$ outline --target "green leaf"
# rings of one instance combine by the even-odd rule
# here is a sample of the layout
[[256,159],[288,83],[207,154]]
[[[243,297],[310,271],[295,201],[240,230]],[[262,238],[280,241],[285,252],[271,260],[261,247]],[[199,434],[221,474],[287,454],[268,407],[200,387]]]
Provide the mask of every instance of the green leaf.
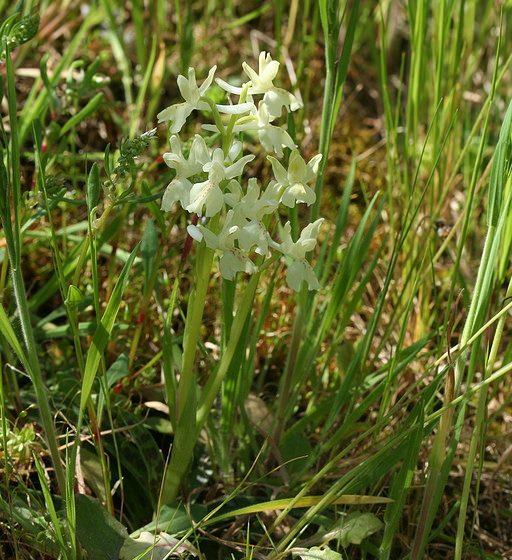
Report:
[[508,107],[501,129],[493,160],[489,185],[488,221],[488,225],[493,226],[497,226],[500,213],[503,207],[503,194],[505,179],[507,175],[506,170],[507,160],[510,156],[510,136],[512,125],[512,101]]
[[284,436],[280,444],[280,449],[283,460],[286,464],[286,468],[290,474],[295,474],[300,473],[307,464],[307,460],[312,453],[313,449],[308,439],[300,434],[293,433]]
[[[165,465],[164,457],[153,436],[141,423],[141,418],[120,407],[116,407],[115,414],[116,425],[129,426],[129,433],[118,441],[118,452],[122,460],[123,472],[125,476],[125,489],[128,485],[132,488],[132,492],[127,492],[125,503],[127,510],[131,511],[131,521],[134,527],[142,525],[150,516],[156,505],[162,475]],[[111,442],[105,442],[108,450],[112,453],[116,452]]]
[[143,426],[151,430],[158,432],[162,434],[166,434],[170,435],[174,433],[173,427],[171,422],[167,419],[162,417],[156,416],[149,416],[143,421]]
[[81,394],[80,407],[80,413],[84,410],[92,389],[93,384],[103,352],[109,340],[122,300],[122,296],[127,284],[129,272],[139,248],[139,244],[137,244],[123,268],[119,278],[115,286],[100,323],[97,328],[87,355]]
[[79,305],[85,299],[79,288],[73,285],[69,285],[67,297],[65,303],[69,306],[75,307]]
[[[306,496],[291,498],[286,498],[257,503],[221,514],[215,517],[208,519],[205,523],[209,525],[234,517],[242,515],[249,515],[262,512],[269,511],[283,510],[289,508],[303,508],[316,506],[324,500],[325,496],[320,495],[314,496]],[[346,495],[342,495],[332,500],[331,504],[346,505],[368,505],[389,503],[391,499],[378,496],[350,495]]]
[[154,222],[152,219],[147,219],[144,233],[141,242],[141,258],[142,256],[146,284],[147,284],[152,273],[155,258],[158,248],[158,237]]
[[103,93],[100,92],[93,97],[82,110],[81,110],[67,121],[62,128],[59,135],[61,137],[63,136],[72,129],[95,112],[100,106],[103,103],[104,97]]
[[302,551],[297,551],[293,552],[293,558],[299,558],[303,560],[342,560],[342,555],[332,550],[328,547],[322,548],[318,547],[314,547],[307,550],[305,549]]
[[[23,534],[25,543],[29,543],[33,547],[30,552],[43,551],[48,555],[53,554],[56,558],[59,553],[59,545],[56,543],[48,522],[42,514],[27,505],[26,501],[18,497],[13,497],[11,502],[7,503],[0,494],[0,513],[3,519],[9,519],[11,523],[16,523]],[[35,557],[34,553],[31,557]]]
[[189,556],[199,556],[198,551],[187,541],[182,541],[166,533],[162,533],[156,537],[151,532],[143,531],[136,539],[128,538],[123,545],[119,554],[119,560],[163,560],[169,558],[169,554],[180,557]]
[[353,512],[346,517],[340,530],[339,539],[343,547],[347,547],[351,544],[361,544],[362,541],[369,536],[381,530],[383,523],[372,513]]
[[109,388],[113,387],[117,382],[125,377],[129,375],[129,366],[128,357],[125,353],[121,353],[115,361],[109,368],[107,371],[107,382]]
[[119,553],[124,543],[128,537],[127,529],[106,511],[99,502],[85,495],[77,495],[75,500],[76,506],[76,518],[77,526],[76,530],[79,543],[86,551],[90,559],[99,560],[119,560]]
[[87,484],[93,491],[94,495],[101,499],[103,502],[106,501],[105,489],[101,467],[101,464],[97,454],[91,451],[87,447],[82,447],[80,451],[80,462],[84,479]]
[[174,534],[187,531],[195,526],[195,524],[205,517],[208,511],[206,506],[199,504],[192,504],[189,511],[182,505],[175,507],[164,505],[160,508],[157,518],[151,522],[131,534],[132,537],[137,537],[144,531],[154,532],[163,531]]

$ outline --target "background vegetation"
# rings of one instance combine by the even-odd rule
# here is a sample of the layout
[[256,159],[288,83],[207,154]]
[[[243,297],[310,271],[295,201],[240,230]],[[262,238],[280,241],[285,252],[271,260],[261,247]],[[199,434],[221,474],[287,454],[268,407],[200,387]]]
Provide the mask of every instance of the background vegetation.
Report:
[[[510,441],[512,345],[509,326],[512,227],[510,165],[511,3],[469,0],[350,1],[314,0],[168,2],[164,0],[28,1],[11,4],[0,0],[2,15],[0,213],[3,228],[0,234],[0,401],[1,429],[0,558],[162,558],[160,545],[143,557],[146,545],[134,549],[143,530],[168,533],[174,539],[164,551],[207,558],[512,558]],[[175,78],[192,64],[200,81],[214,63],[231,77],[245,60],[252,64],[263,49],[282,63],[285,85],[301,97],[304,107],[287,125],[306,155],[324,154],[317,192],[323,194],[312,211],[329,219],[314,261],[322,287],[318,293],[297,295],[285,287],[283,266],[271,266],[255,291],[254,307],[224,378],[221,393],[196,444],[179,501],[162,501],[162,485],[172,443],[173,380],[179,375],[183,330],[196,253],[187,243],[185,212],[162,213],[159,201],[173,174],[160,157],[168,148],[165,125],[149,136],[160,110],[179,99]],[[216,273],[209,286],[196,372],[201,387],[216,369],[229,341],[237,298],[247,279],[224,283]],[[257,176],[267,178],[270,166],[257,153]],[[291,211],[289,218],[297,225],[307,217]]]

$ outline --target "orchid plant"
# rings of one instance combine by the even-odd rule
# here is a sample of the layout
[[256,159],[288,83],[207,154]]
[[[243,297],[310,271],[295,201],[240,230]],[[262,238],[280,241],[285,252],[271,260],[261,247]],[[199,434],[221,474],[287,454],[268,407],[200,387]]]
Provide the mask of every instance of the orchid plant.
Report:
[[[306,163],[291,136],[278,122],[284,113],[298,110],[302,106],[295,95],[274,85],[280,64],[263,51],[259,56],[259,66],[257,71],[244,62],[242,68],[249,80],[237,87],[215,76],[216,67],[211,68],[205,81],[198,87],[193,67],[188,70],[188,78],[179,75],[177,84],[184,101],[169,107],[159,113],[158,120],[169,124],[171,150],[163,155],[164,162],[176,172],[162,198],[162,210],[171,211],[176,203],[189,213],[198,215],[198,222],[187,226],[189,236],[199,243],[196,265],[196,285],[190,300],[185,328],[183,358],[180,379],[174,394],[175,407],[171,415],[175,428],[175,440],[166,479],[165,497],[169,501],[175,498],[182,478],[189,464],[195,439],[191,434],[197,434],[206,419],[231,359],[230,347],[235,347],[252,304],[259,274],[278,258],[284,256],[288,264],[286,278],[288,286],[298,292],[304,287],[315,291],[321,286],[306,256],[316,247],[322,217],[306,226],[294,240],[290,221],[282,225],[279,218],[279,208],[295,208],[297,204],[312,205],[317,198],[311,184],[316,179],[321,155],[316,155]],[[239,273],[253,275],[239,304],[226,350],[215,373],[202,390],[194,383],[193,367],[207,288],[214,256],[218,254],[220,273],[224,280],[233,281]],[[255,159],[255,154],[245,152],[259,144],[263,147],[274,176],[265,187],[256,177],[248,177],[249,164]],[[202,132],[185,142],[179,136],[187,120],[195,110],[211,115],[212,123],[202,124]],[[214,80],[227,94],[228,104],[216,104],[208,94]],[[277,240],[273,234],[276,230],[281,235]]]

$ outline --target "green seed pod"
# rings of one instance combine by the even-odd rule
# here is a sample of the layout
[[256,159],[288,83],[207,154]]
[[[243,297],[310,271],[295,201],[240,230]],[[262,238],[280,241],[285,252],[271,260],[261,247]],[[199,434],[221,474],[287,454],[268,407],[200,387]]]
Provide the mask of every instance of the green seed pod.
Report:
[[75,307],[80,304],[83,300],[83,296],[80,289],[73,285],[68,286],[68,292],[67,297],[65,303],[70,306]]
[[90,213],[97,205],[99,200],[100,192],[100,181],[99,168],[97,164],[98,163],[94,163],[90,171],[87,182],[87,195],[86,193],[88,212]]
[[33,38],[36,34],[38,30],[39,26],[39,15],[28,15],[30,16],[23,17],[14,27],[13,39],[17,45],[21,45],[27,42]]

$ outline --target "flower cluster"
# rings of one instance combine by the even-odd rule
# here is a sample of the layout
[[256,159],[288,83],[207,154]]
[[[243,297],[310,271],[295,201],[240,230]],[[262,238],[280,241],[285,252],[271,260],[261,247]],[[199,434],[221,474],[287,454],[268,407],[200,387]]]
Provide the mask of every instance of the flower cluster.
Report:
[[[317,174],[321,155],[316,156],[306,163],[286,129],[273,123],[286,111],[294,111],[300,108],[300,102],[293,94],[273,84],[280,64],[263,51],[259,57],[258,72],[243,62],[243,70],[249,79],[238,88],[217,77],[216,82],[230,97],[237,96],[238,103],[217,104],[206,94],[213,83],[216,67],[211,68],[204,82],[198,87],[193,67],[189,69],[188,78],[180,75],[176,81],[184,102],[170,106],[158,114],[158,121],[170,123],[170,152],[164,154],[164,162],[175,171],[175,176],[165,191],[162,201],[162,209],[168,212],[177,201],[182,208],[203,218],[199,225],[188,225],[188,232],[193,239],[201,241],[220,255],[220,270],[223,277],[232,281],[238,272],[253,274],[273,250],[285,256],[288,262],[287,283],[292,289],[299,291],[304,280],[310,290],[319,288],[319,283],[305,255],[314,249],[323,219],[319,219],[305,227],[296,241],[292,239],[290,222],[278,227],[281,241],[274,241],[269,232],[273,227],[272,220],[277,218],[280,204],[293,209],[298,202],[310,205],[315,202],[315,192],[311,185]],[[268,155],[274,177],[263,189],[257,178],[244,179],[244,171],[255,155],[245,154],[241,138],[257,138]],[[178,137],[189,116],[196,110],[208,112],[212,117],[213,124],[206,124],[202,127],[210,136],[197,134],[186,144]]]

